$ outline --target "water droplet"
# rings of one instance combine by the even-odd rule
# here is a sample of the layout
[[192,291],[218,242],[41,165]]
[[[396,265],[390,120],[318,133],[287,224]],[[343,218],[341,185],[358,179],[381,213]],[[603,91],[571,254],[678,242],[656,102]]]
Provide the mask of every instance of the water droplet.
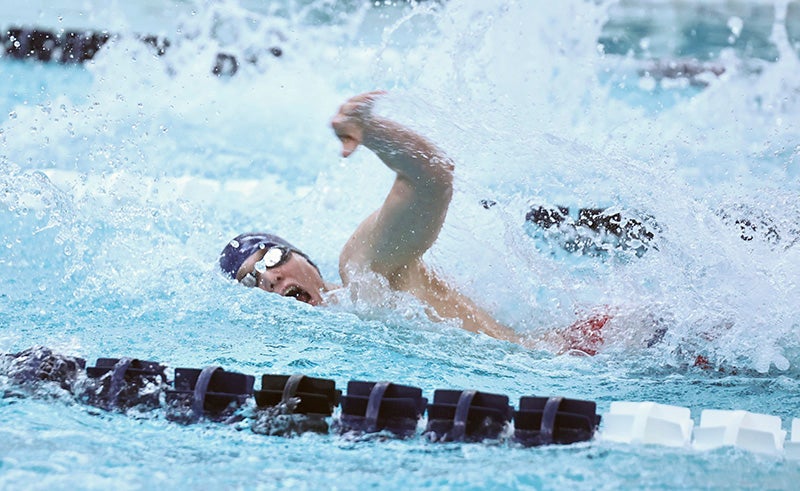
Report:
[[730,29],[733,36],[738,38],[742,31],[744,22],[741,18],[736,16],[733,16],[728,19],[727,24],[728,28]]
[[17,114],[15,111],[11,111],[9,114],[9,119],[16,119],[18,115]]

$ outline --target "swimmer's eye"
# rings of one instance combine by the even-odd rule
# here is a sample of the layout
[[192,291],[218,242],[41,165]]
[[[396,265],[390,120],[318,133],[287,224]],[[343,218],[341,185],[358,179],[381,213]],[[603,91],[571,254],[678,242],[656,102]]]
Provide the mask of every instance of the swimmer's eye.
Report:
[[262,271],[280,266],[288,261],[291,254],[291,250],[281,246],[271,246],[266,252],[260,261],[256,262],[255,269],[258,271]]
[[292,251],[285,247],[273,245],[267,249],[262,259],[255,263],[254,270],[245,275],[239,282],[246,287],[254,287],[258,285],[258,273],[277,267],[285,263],[289,260]]

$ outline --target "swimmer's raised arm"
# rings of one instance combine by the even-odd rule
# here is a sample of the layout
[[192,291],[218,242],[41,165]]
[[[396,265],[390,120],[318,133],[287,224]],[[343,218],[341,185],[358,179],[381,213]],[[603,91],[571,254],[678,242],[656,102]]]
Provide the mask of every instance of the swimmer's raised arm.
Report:
[[442,227],[453,192],[453,163],[445,154],[426,138],[395,122],[372,114],[373,103],[383,92],[370,92],[352,98],[343,104],[331,124],[342,145],[342,156],[349,157],[360,144],[374,152],[384,164],[396,173],[396,178],[382,206],[361,223],[341,251],[339,269],[344,285],[350,283],[352,274],[359,270],[368,269],[385,277],[393,289],[409,292],[429,306],[434,317],[459,319],[464,329],[532,347],[551,347],[558,352],[571,348],[558,332],[547,339],[526,339],[510,328],[501,324],[472,300],[451,286],[425,265],[421,257],[435,241]]
[[362,222],[346,244],[340,257],[340,271],[343,281],[348,282],[349,269],[365,267],[386,277],[390,282],[403,281],[398,276],[405,276],[408,268],[416,266],[423,254],[435,241],[442,227],[453,192],[453,164],[445,154],[426,138],[391,120],[374,115],[371,110],[375,99],[381,96],[383,92],[370,92],[352,98],[343,104],[331,124],[342,145],[342,155],[347,158],[360,144],[374,152],[384,164],[396,173],[396,178],[382,206]]

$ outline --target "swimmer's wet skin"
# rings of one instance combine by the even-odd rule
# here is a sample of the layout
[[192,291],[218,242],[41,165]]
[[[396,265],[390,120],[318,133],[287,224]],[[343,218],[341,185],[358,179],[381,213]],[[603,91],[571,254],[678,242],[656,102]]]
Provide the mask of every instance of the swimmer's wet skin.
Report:
[[220,256],[220,267],[229,277],[249,286],[253,286],[314,305],[323,304],[325,292],[347,286],[354,280],[366,274],[379,274],[386,279],[391,289],[410,293],[430,307],[435,317],[459,319],[464,329],[532,347],[544,347],[559,352],[584,348],[580,343],[574,343],[575,336],[564,336],[556,332],[541,340],[526,340],[512,329],[497,322],[492,316],[429,269],[422,259],[423,254],[433,245],[443,225],[453,192],[453,162],[438,148],[426,138],[391,120],[373,114],[373,105],[383,92],[370,92],[353,97],[345,102],[331,121],[331,126],[342,144],[342,156],[346,158],[362,145],[375,153],[388,168],[395,172],[396,178],[383,204],[359,225],[340,252],[339,271],[342,281],[341,286],[325,282],[318,269],[304,253],[280,237],[265,233],[241,234],[227,244]]

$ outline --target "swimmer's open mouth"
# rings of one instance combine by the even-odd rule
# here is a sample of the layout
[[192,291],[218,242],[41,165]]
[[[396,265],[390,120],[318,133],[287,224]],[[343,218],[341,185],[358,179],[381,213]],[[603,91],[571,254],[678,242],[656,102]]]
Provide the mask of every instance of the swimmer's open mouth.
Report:
[[312,300],[311,296],[309,293],[298,286],[292,285],[285,289],[282,295],[286,297],[293,297],[297,300],[310,304]]

